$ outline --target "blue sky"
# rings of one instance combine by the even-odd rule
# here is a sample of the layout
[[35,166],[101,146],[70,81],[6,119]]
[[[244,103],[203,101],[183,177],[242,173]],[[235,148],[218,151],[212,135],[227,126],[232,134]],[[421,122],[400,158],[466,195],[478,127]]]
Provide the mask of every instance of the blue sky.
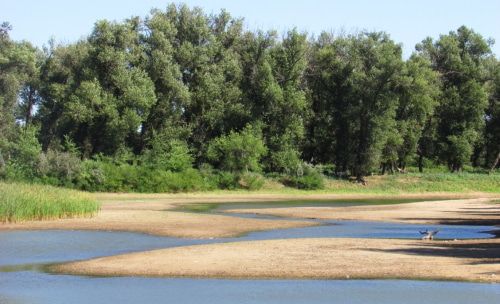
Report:
[[[207,13],[216,13],[225,7],[233,16],[244,17],[247,29],[276,29],[281,33],[294,26],[315,35],[324,30],[344,31],[349,32],[360,30],[383,30],[389,33],[394,40],[403,44],[405,56],[409,56],[415,45],[427,36],[435,37],[456,29],[461,25],[469,26],[487,38],[494,38],[497,42],[492,49],[498,58],[500,54],[500,0],[478,0],[474,1],[454,0],[353,0],[349,1],[317,0],[253,0],[249,1],[209,0],[184,0],[187,5],[202,7]],[[0,21],[9,21],[14,28],[10,35],[17,40],[27,39],[40,47],[52,37],[61,42],[72,42],[89,34],[94,23],[97,19],[119,20],[137,15],[143,17],[148,14],[151,8],[164,8],[172,1],[149,0],[18,0],[0,0]]]

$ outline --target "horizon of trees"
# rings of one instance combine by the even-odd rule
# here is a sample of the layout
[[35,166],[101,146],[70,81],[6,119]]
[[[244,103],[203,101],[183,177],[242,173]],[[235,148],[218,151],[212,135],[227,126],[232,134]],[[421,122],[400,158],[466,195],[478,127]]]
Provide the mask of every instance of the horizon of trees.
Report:
[[292,175],[304,170],[304,163],[331,165],[336,176],[351,176],[361,183],[368,174],[402,171],[408,166],[418,166],[421,172],[427,165],[444,164],[454,173],[469,165],[493,170],[500,165],[500,63],[491,50],[492,41],[464,26],[441,36],[436,40],[427,37],[415,47],[415,52],[405,61],[400,45],[383,32],[364,32],[336,35],[325,31],[315,38],[293,28],[281,37],[274,31],[247,31],[241,19],[232,18],[225,10],[215,15],[207,15],[201,9],[180,5],[170,5],[164,10],[153,9],[145,18],[134,17],[120,22],[98,21],[87,38],[67,45],[51,43],[43,51],[24,41],[14,41],[9,37],[10,25],[4,22],[0,28],[0,172],[13,162],[30,170],[51,158],[64,158],[64,151],[83,159],[110,158],[136,164],[147,164],[173,171],[210,166],[227,171],[275,172]]

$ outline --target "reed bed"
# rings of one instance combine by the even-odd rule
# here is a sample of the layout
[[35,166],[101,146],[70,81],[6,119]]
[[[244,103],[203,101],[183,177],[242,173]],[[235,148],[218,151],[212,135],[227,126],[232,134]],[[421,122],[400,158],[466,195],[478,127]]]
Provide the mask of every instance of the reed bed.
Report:
[[83,217],[95,215],[99,211],[100,207],[99,203],[89,194],[79,191],[43,185],[0,182],[0,222],[15,222],[33,220],[44,220],[62,218],[79,217]]

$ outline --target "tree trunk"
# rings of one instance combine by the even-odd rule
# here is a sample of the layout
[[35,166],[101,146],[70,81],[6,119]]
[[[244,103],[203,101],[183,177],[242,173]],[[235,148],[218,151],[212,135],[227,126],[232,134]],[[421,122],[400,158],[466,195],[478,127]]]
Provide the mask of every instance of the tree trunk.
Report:
[[418,164],[419,172],[422,173],[423,173],[423,155],[421,154],[419,155]]
[[5,167],[5,161],[3,157],[1,150],[0,152],[0,173]]
[[497,155],[496,159],[493,164],[490,170],[490,172],[493,172],[494,170],[497,166],[500,161],[500,151]]
[[361,175],[357,175],[356,178],[356,182],[362,184],[362,185],[366,185],[367,183],[363,176]]
[[25,116],[25,124],[27,127],[30,123],[32,118],[32,114],[35,101],[34,96],[35,93],[33,88],[31,86],[29,89],[27,101],[28,102],[26,111]]

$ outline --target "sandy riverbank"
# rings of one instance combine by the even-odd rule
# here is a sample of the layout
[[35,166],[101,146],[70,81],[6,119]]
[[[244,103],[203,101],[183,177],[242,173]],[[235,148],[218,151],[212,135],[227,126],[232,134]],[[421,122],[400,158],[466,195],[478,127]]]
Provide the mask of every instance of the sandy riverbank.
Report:
[[[67,273],[93,275],[172,276],[242,278],[323,278],[334,279],[357,278],[392,278],[458,280],[486,282],[500,282],[500,240],[437,241],[433,242],[378,239],[301,239],[241,242],[183,247],[130,254],[96,259],[56,266],[53,270]],[[252,231],[305,226],[314,224],[304,221],[245,219],[220,215],[179,212],[170,210],[185,204],[205,202],[221,203],[228,202],[257,202],[314,199],[312,200],[387,198],[450,198],[449,194],[440,194],[384,196],[316,194],[307,196],[251,193],[245,195],[238,193],[229,195],[210,194],[176,195],[99,194],[99,198],[103,203],[101,211],[97,217],[11,224],[0,224],[0,230],[19,229],[81,229],[127,231],[179,237],[205,238],[233,236]],[[500,204],[488,194],[468,194],[477,198],[433,201],[399,204],[343,207],[295,207],[233,210],[229,212],[247,212],[303,218],[398,221],[403,222],[499,224],[500,220]]]
[[245,209],[239,209],[225,210],[229,213],[246,213],[298,218],[310,218],[336,220],[351,220],[382,221],[416,223],[449,224],[495,225],[500,225],[500,203],[490,198],[480,198],[476,199],[459,199],[398,204],[380,205],[370,205],[343,207],[334,207],[330,206],[320,207],[271,208]]
[[192,277],[242,278],[260,279],[265,278],[310,279],[364,279],[387,278],[410,279],[452,280],[486,282],[500,282],[500,240],[437,241],[431,242],[403,240],[367,239],[290,239],[286,240],[255,241],[193,246],[159,250],[108,257],[56,266],[52,270],[59,272],[84,275],[115,276]]
[[[393,196],[342,195],[328,194],[297,195],[250,193],[235,193],[233,194],[154,194],[149,195],[133,194],[97,194],[98,199],[102,202],[102,208],[98,215],[92,218],[80,218],[43,221],[33,221],[14,223],[0,223],[0,230],[70,229],[122,231],[145,233],[164,236],[198,238],[225,237],[236,236],[253,231],[309,226],[315,224],[307,221],[284,221],[236,218],[222,215],[192,213],[171,211],[181,205],[204,202],[208,203],[251,202],[298,200],[360,199],[375,198],[449,198],[450,194],[431,193],[422,195],[412,194]],[[463,199],[447,201],[436,201],[390,205],[359,206],[347,207],[305,207],[232,210],[232,212],[257,213],[300,218],[310,218],[395,221],[412,222],[470,221],[489,224],[493,221],[500,222],[500,204],[491,203],[491,198]],[[487,196],[489,194],[467,194]]]
[[231,237],[254,231],[310,226],[316,224],[305,221],[283,221],[252,219],[244,219],[227,216],[166,211],[146,210],[112,210],[104,209],[96,216],[92,218],[85,218],[65,219],[46,221],[35,221],[6,224],[0,224],[0,230],[38,230],[55,229],[78,230],[96,230],[136,232],[162,236],[193,238],[204,238]]

